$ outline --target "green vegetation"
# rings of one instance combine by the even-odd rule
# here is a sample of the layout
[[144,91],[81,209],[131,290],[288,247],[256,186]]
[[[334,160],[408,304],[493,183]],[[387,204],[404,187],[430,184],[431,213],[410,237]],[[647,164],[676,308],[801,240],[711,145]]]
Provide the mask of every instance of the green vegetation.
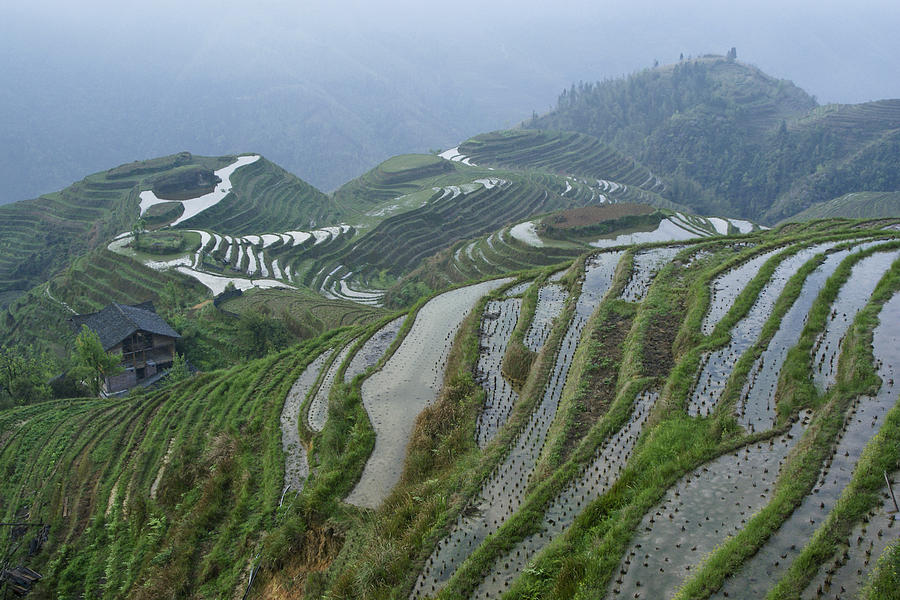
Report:
[[88,328],[87,325],[82,325],[82,329],[76,337],[75,342],[75,352],[72,374],[75,378],[87,382],[88,389],[95,396],[99,395],[103,383],[106,378],[119,374],[123,371],[120,357],[105,351],[97,333]]
[[900,586],[900,543],[895,543],[887,549],[879,559],[875,570],[862,596],[867,600],[890,600]]
[[222,234],[239,235],[313,228],[317,226],[339,222],[344,218],[344,213],[322,192],[264,158],[237,170],[231,175],[232,188],[230,193],[216,205],[181,223],[177,227],[193,229],[210,229]]
[[179,254],[189,249],[196,250],[199,245],[199,237],[194,234],[192,235],[198,238],[192,248],[187,248],[187,243],[186,236],[180,232],[163,231],[142,233],[134,239],[132,245],[135,250],[139,252],[156,255]]
[[725,57],[708,56],[639,72],[627,78],[573,86],[561,94],[555,111],[526,123],[527,127],[578,132],[591,135],[603,142],[632,155],[668,183],[666,197],[704,214],[727,214],[772,223],[786,218],[814,204],[854,191],[895,191],[898,187],[896,165],[898,149],[896,126],[900,102],[893,99],[856,105],[817,107],[811,97],[790,82],[769,77],[754,67]]
[[[538,288],[565,263],[518,271],[518,281],[531,281],[504,364],[521,394],[507,422],[483,451],[473,435],[485,395],[473,372],[479,353],[479,324],[486,297],[466,319],[452,346],[441,395],[418,419],[401,481],[380,509],[364,512],[341,502],[361,474],[376,439],[361,401],[362,376],[332,387],[326,428],[317,434],[298,423],[313,469],[301,494],[280,499],[284,465],[278,432],[281,403],[298,375],[316,356],[353,338],[358,347],[390,317],[383,309],[325,300],[310,291],[253,290],[216,305],[198,303],[174,280],[162,283],[156,299],[184,338],[178,351],[202,369],[240,359],[234,369],[204,373],[117,401],[51,401],[0,411],[0,463],[9,475],[1,485],[3,519],[31,511],[52,525],[53,538],[30,564],[48,575],[39,588],[49,596],[146,597],[231,596],[241,593],[253,565],[261,566],[250,597],[305,593],[310,597],[360,598],[407,595],[431,552],[504,457],[543,395],[575,306],[571,298],[540,353],[524,351],[523,337],[535,309]],[[545,445],[518,510],[463,563],[440,594],[444,598],[466,598],[495,561],[538,530],[547,506],[593,459],[596,449],[627,424],[639,395],[648,390],[662,391],[618,480],[539,555],[510,589],[511,597],[602,597],[639,521],[677,479],[718,455],[781,432],[801,405],[818,410],[811,431],[788,462],[771,504],[707,561],[684,591],[685,597],[704,597],[753,550],[807,493],[850,401],[872,381],[862,364],[878,303],[890,297],[897,279],[884,280],[848,338],[855,350],[841,359],[839,401],[820,399],[783,379],[779,393],[779,429],[750,435],[737,427],[732,411],[752,361],[759,355],[821,256],[806,264],[786,285],[756,344],[740,359],[716,412],[706,418],[689,418],[682,412],[702,353],[727,343],[731,327],[746,314],[780,261],[812,243],[870,236],[876,232],[852,228],[856,222],[828,221],[751,234],[738,245],[727,239],[686,243],[677,258],[663,267],[640,304],[618,300],[634,269],[633,251],[625,252],[608,293],[586,326]],[[712,279],[756,254],[784,247],[759,270],[709,337],[699,334]],[[820,331],[834,295],[861,254],[854,254],[838,270],[815,305],[798,350],[791,354],[784,373],[812,368],[807,345]],[[577,293],[585,267],[579,258],[560,283]],[[133,260],[104,251],[94,255],[122,260],[120,271]],[[278,349],[306,337],[302,345],[279,353]],[[409,318],[394,347],[412,326]],[[851,524],[861,512],[838,519]],[[72,282],[89,270],[72,271]],[[891,437],[880,448],[896,449]]]
[[806,221],[829,218],[848,218],[852,219],[869,218],[890,218],[900,216],[900,192],[853,192],[835,199],[815,204],[791,217],[790,221]]
[[[519,129],[475,136],[459,148],[478,167],[429,155],[397,155],[327,196],[262,158],[234,172],[230,194],[173,230],[161,228],[184,214],[180,202],[164,202],[138,215],[141,190],[179,201],[207,193],[216,183],[213,173],[236,158],[174,155],[118,167],[32,201],[0,209],[0,520],[47,523],[50,532],[40,552],[27,555],[33,530],[13,540],[8,555],[45,574],[34,597],[75,598],[241,597],[255,572],[248,598],[408,598],[437,547],[474,507],[514,448],[551,384],[552,402],[527,470],[517,476],[507,513],[455,563],[437,597],[466,599],[510,552],[542,531],[558,498],[583,478],[604,448],[631,433],[594,496],[573,497],[575,517],[516,574],[504,598],[604,598],[640,525],[675,483],[716,458],[786,433],[802,408],[812,411],[811,422],[783,464],[766,504],[690,571],[676,597],[704,599],[717,592],[809,497],[855,400],[878,387],[872,343],[880,309],[900,288],[900,263],[887,272],[844,336],[835,385],[823,394],[812,384],[814,345],[836,316],[833,305],[856,263],[873,253],[900,249],[897,212],[898,101],[819,107],[803,91],[737,61],[734,51],[565,91],[555,111]],[[409,316],[379,366],[397,349],[427,300],[445,290],[502,275],[521,285],[521,309],[501,366],[519,398],[488,445],[480,449],[474,433],[492,381],[476,368],[491,319],[484,306],[506,293],[501,289],[480,300],[449,343],[438,400],[418,414],[400,481],[376,510],[345,504],[376,445],[376,434],[361,398],[366,372],[345,382],[346,361],[338,367],[322,432],[307,427],[308,397],[299,399],[300,422],[280,422],[285,399],[301,372],[322,355],[327,369],[349,343],[357,351],[404,307]],[[181,336],[169,382],[116,399],[81,399],[119,366],[92,335],[71,331],[69,315],[96,311],[112,301],[133,304],[149,300]],[[798,555],[770,593],[771,598],[797,598],[877,502],[884,472],[895,472],[900,460],[900,407],[892,408],[829,517],[810,538],[798,540]],[[777,299],[766,286],[782,264],[815,243],[834,242],[831,253],[876,239],[888,243],[849,255],[825,282],[773,384],[775,426],[766,431],[744,431],[735,413],[755,366],[826,254],[818,254],[779,281]],[[686,213],[684,226],[715,237],[621,248],[611,286],[590,317],[575,312],[595,239],[649,228],[688,210],[777,221],[790,213],[809,220],[732,238],[717,235],[723,224]],[[731,345],[736,326],[748,315],[760,318],[744,351],[724,366],[723,389],[708,417],[689,417],[692,394],[708,355]],[[568,298],[539,352],[524,345],[542,287],[560,270]],[[286,289],[252,289],[212,299],[207,288],[171,267],[194,264],[211,275],[282,279]],[[749,275],[709,336],[701,325],[719,290],[712,281],[756,256],[772,255]],[[896,586],[899,551],[894,543],[872,572],[865,597],[889,597]],[[624,295],[648,249],[669,245],[641,297]],[[311,468],[300,493],[285,492],[285,453],[303,451]],[[513,224],[534,222],[544,245],[536,248],[510,235]],[[329,292],[374,303],[381,297],[364,289],[386,290],[383,308],[322,297]],[[302,448],[282,448],[281,431],[297,426]],[[265,235],[330,227],[307,240]],[[131,230],[135,241],[115,240],[120,253],[108,249],[114,234]],[[265,236],[232,246],[220,236]],[[566,333],[574,318],[583,331],[578,340]],[[572,367],[557,370],[560,351]]]
[[48,382],[54,374],[54,361],[45,354],[39,354],[30,346],[18,348],[11,348],[4,346],[0,346],[0,410],[17,405],[31,404],[50,399],[52,393]]
[[665,190],[665,184],[654,177],[652,173],[633,159],[623,155],[594,137],[578,133],[535,130],[512,130],[483,134],[470,139],[460,146],[460,152],[470,157],[474,163],[517,168],[544,170],[554,173],[609,180],[628,185],[642,187],[649,191]]
[[433,155],[401,155],[387,160],[368,172],[338,189],[334,195],[334,202],[345,210],[362,213],[373,209],[378,205],[427,188],[430,193],[430,185],[437,185],[444,180],[435,177],[455,174],[455,168],[451,163]]

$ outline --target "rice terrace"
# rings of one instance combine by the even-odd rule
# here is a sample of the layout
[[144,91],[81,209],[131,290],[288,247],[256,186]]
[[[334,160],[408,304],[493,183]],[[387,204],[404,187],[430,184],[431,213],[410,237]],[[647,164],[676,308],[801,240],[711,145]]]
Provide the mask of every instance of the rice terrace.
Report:
[[[520,599],[897,598],[900,580],[900,217],[895,200],[900,189],[900,100],[832,108],[732,57],[710,55],[567,91],[554,110],[511,129],[477,135],[448,150],[394,156],[326,195],[255,152],[208,158],[185,152],[99,171],[58,192],[0,207],[0,367],[0,517],[4,548],[0,586],[5,598],[269,598]],[[117,333],[120,353],[85,359],[92,329],[72,326],[110,306],[141,306],[172,329],[176,351],[164,368],[147,322],[97,326],[97,342]],[[114,393],[110,385],[123,371],[147,383]],[[715,152],[748,161],[737,174]],[[647,110],[622,117],[623,97]]]

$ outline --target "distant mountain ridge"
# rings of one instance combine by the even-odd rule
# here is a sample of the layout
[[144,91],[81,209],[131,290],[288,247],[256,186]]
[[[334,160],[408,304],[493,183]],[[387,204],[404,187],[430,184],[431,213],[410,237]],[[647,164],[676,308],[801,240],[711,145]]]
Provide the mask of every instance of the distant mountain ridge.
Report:
[[527,122],[525,127],[575,131],[593,136],[620,150],[631,154],[660,176],[677,183],[670,198],[706,214],[725,214],[775,223],[816,203],[853,191],[893,191],[900,188],[898,132],[900,128],[900,100],[886,100],[856,105],[817,106],[815,99],[789,81],[772,78],[755,67],[726,57],[712,55],[643,71],[626,78],[572,87],[559,96],[556,110]]

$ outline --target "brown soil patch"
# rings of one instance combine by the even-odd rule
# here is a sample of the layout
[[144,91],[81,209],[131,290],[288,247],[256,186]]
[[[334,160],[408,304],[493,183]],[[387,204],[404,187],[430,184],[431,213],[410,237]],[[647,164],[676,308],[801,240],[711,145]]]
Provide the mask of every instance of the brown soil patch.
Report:
[[648,376],[657,377],[666,377],[674,365],[673,348],[674,342],[678,332],[680,320],[681,306],[677,306],[671,313],[656,314],[651,317],[643,344],[642,361],[643,372]]
[[[331,526],[311,527],[303,533],[297,544],[298,551],[287,563],[277,565],[274,571],[258,573],[260,584],[254,583],[251,597],[260,598],[267,600],[286,600],[302,597],[307,580],[312,575],[316,573],[322,574],[328,569],[343,545],[343,535]],[[245,588],[246,578],[242,578],[242,585],[238,586],[236,600],[241,598]]]
[[562,453],[563,457],[567,456],[593,425],[604,415],[615,398],[618,374],[623,352],[624,342],[632,326],[632,316],[623,316],[611,310],[604,320],[594,331],[591,338],[591,343],[594,347],[590,364],[586,370],[585,391],[578,399],[578,407],[573,423],[567,432]]
[[655,209],[649,205],[634,203],[618,203],[584,207],[571,209],[545,219],[544,224],[557,229],[569,229],[589,226],[604,222],[618,219],[624,217],[645,215],[653,213]]

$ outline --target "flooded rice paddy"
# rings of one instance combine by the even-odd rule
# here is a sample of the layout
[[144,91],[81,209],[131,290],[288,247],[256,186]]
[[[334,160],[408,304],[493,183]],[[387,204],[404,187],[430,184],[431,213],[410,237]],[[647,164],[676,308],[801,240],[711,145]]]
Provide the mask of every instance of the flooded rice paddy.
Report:
[[701,371],[689,400],[688,411],[691,416],[707,416],[715,409],[734,368],[741,355],[757,341],[762,327],[769,317],[779,296],[790,278],[812,257],[836,245],[837,241],[801,249],[792,256],[787,257],[777,266],[769,280],[763,287],[750,310],[731,330],[731,339],[729,343],[705,355],[701,360]]
[[690,473],[668,490],[662,502],[648,512],[645,516],[610,585],[610,598],[644,598],[651,599],[670,598],[704,558],[728,537],[738,533],[755,513],[765,506],[771,497],[779,470],[789,451],[799,439],[809,421],[809,414],[804,414],[787,433],[770,440],[752,444],[724,455]]
[[745,287],[755,276],[766,261],[784,248],[777,248],[751,258],[742,264],[718,276],[711,285],[711,295],[709,307],[702,324],[702,331],[704,335],[710,335],[718,323],[730,309],[735,300]]
[[504,523],[521,504],[534,467],[546,440],[547,433],[554,418],[572,361],[585,324],[611,285],[614,272],[623,252],[608,252],[593,256],[586,262],[584,279],[573,317],[563,338],[550,380],[538,405],[526,425],[513,444],[506,459],[484,482],[479,492],[451,529],[450,534],[439,542],[415,584],[411,598],[419,598],[441,589],[469,554]]
[[505,556],[496,561],[490,574],[483,580],[472,597],[480,599],[496,598],[508,589],[513,580],[523,571],[533,557],[545,547],[554,538],[566,530],[585,507],[605,493],[616,480],[630,457],[650,410],[658,397],[658,391],[645,391],[640,394],[630,418],[626,425],[598,448],[593,459],[576,479],[569,484],[551,503],[544,515],[540,531],[523,540]]
[[[827,507],[833,506],[834,500],[849,480],[850,473],[863,449],[879,430],[888,411],[895,406],[900,396],[900,294],[896,294],[882,309],[879,318],[880,323],[873,332],[873,353],[876,358],[876,370],[882,381],[878,393],[872,398],[864,397],[858,400],[855,414],[849,419],[832,462],[823,477],[819,493],[830,487]],[[900,524],[886,483],[882,493],[883,502],[874,510],[870,511],[863,523],[856,525],[845,545],[834,560],[826,563],[804,594],[804,598],[848,598],[855,597],[877,559],[888,545],[900,540]],[[900,490],[897,481],[897,473],[893,473],[893,485],[895,496]]]
[[541,287],[539,291],[533,319],[525,335],[524,344],[531,351],[538,352],[546,342],[552,329],[554,320],[561,314],[568,296],[568,291],[560,285],[555,283],[551,283]]
[[476,424],[476,440],[480,448],[484,448],[507,420],[519,396],[502,374],[502,362],[512,334],[520,314],[521,300],[517,298],[487,302],[480,325],[479,346],[479,356],[476,368],[476,379],[485,391],[485,398],[483,407]]
[[355,354],[346,368],[344,375],[344,380],[350,382],[358,375],[363,373],[369,368],[375,366],[396,338],[406,317],[404,315],[391,321],[370,337]]
[[809,311],[828,278],[832,275],[839,264],[852,252],[860,251],[872,246],[875,242],[870,242],[829,254],[821,265],[808,275],[796,300],[782,318],[778,329],[761,355],[755,362],[748,376],[737,409],[738,418],[741,425],[752,431],[759,431],[773,427],[775,420],[775,394],[780,372],[788,352],[799,340],[808,317]]
[[284,490],[300,492],[309,473],[309,469],[306,449],[299,437],[299,421],[300,409],[306,397],[314,385],[331,352],[325,351],[308,365],[293,385],[287,394],[281,415],[282,446],[285,457]]
[[631,278],[623,290],[621,299],[631,302],[641,302],[646,295],[650,285],[658,272],[664,265],[672,260],[683,248],[679,247],[662,247],[648,250],[635,254]]
[[335,380],[338,371],[341,365],[345,360],[353,342],[348,342],[333,360],[315,394],[312,398],[309,405],[307,415],[307,419],[310,429],[316,432],[321,432],[325,425],[328,415],[328,408],[329,396]]
[[455,335],[462,322],[482,296],[512,281],[508,278],[489,281],[453,290],[437,296],[421,308],[412,327],[396,351],[383,367],[362,383],[362,398],[376,434],[375,447],[365,466],[361,479],[346,500],[355,505],[373,508],[380,504],[399,480],[404,462],[406,449],[416,418],[421,411],[435,400],[443,380],[446,361]]
[[832,310],[824,333],[816,342],[813,352],[813,377],[816,385],[820,391],[824,391],[834,384],[840,347],[844,337],[856,315],[868,301],[878,282],[891,265],[900,255],[900,251],[896,251],[878,252],[861,260],[853,267],[850,276],[840,290],[832,306]]

